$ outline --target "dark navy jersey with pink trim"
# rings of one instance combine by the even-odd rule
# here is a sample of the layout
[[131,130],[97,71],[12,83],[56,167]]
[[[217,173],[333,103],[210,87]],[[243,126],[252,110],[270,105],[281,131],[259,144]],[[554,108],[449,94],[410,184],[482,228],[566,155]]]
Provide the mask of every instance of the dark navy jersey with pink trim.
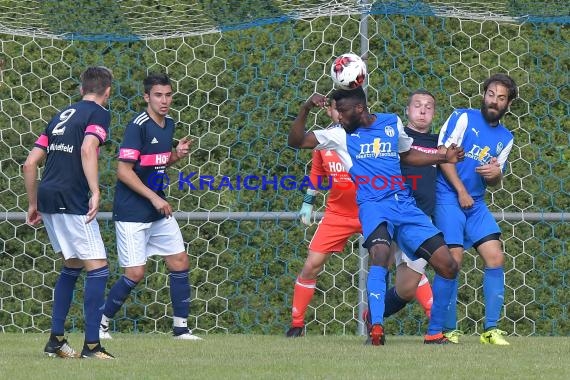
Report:
[[47,152],[46,163],[38,189],[38,211],[45,213],[62,213],[82,215],[86,214],[89,208],[89,186],[83,170],[81,154],[81,147],[86,135],[92,135],[98,138],[101,145],[106,141],[110,123],[110,115],[109,111],[95,102],[83,100],[66,107],[54,116],[35,143],[35,147],[43,149]]
[[[134,171],[144,185],[149,187],[164,199],[163,183],[164,173],[172,151],[174,131],[175,124],[172,118],[166,116],[164,127],[160,127],[145,111],[136,116],[127,126],[124,135],[123,141],[120,147],[118,160],[134,163]],[[118,179],[116,186],[113,210],[113,219],[117,221],[136,222],[152,222],[165,217],[157,211],[149,200],[135,192]]]
[[[418,166],[405,165],[401,162],[401,167],[402,175],[406,177],[406,184],[412,189],[412,194],[416,200],[417,206],[427,215],[431,217],[434,211],[436,200],[435,186],[437,171],[436,165]],[[438,135],[430,133],[422,133],[414,130],[406,126],[404,129],[408,136],[413,138],[412,148],[430,154],[437,154]]]

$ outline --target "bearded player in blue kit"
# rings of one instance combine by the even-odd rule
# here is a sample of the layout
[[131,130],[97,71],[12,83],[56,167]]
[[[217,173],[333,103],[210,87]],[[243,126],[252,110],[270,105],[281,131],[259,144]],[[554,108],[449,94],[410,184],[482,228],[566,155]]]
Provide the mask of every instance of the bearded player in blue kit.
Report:
[[[104,108],[109,99],[113,77],[111,71],[104,67],[89,67],[81,75],[81,100],[63,109],[52,119],[31,150],[23,168],[25,185],[29,203],[28,214],[28,223],[33,226],[43,221],[51,244],[55,252],[63,255],[64,263],[54,289],[50,338],[43,351],[49,357],[111,359],[115,358],[101,346],[98,332],[105,289],[109,273],[106,253],[96,217],[99,208],[100,198],[98,171],[98,149],[107,139],[111,117],[109,111]],[[69,344],[64,335],[64,326],[71,304],[76,282],[84,267],[86,272],[83,302],[85,325],[85,339],[82,351],[79,355]],[[38,165],[46,159],[41,183],[37,184]]]
[[100,339],[111,339],[108,329],[109,323],[124,303],[129,294],[144,277],[147,259],[151,256],[156,255],[163,257],[169,271],[170,291],[173,313],[173,335],[175,339],[192,340],[202,340],[191,332],[187,325],[190,305],[189,261],[178,224],[172,216],[173,210],[165,198],[164,184],[154,181],[165,171],[166,167],[189,154],[190,141],[185,138],[180,140],[175,150],[172,149],[175,123],[168,115],[173,98],[172,86],[169,77],[164,74],[151,74],[144,79],[144,99],[147,104],[146,110],[135,116],[127,126],[119,152],[119,161],[117,169],[117,181],[113,209],[117,241],[117,248],[120,266],[124,268],[124,274],[110,290],[104,308],[99,331]]
[[[517,86],[513,79],[507,75],[498,73],[491,76],[483,84],[484,92],[481,109],[458,109],[453,112],[440,131],[439,144],[447,146],[455,144],[464,148],[466,160],[456,165],[441,164],[437,180],[437,197],[434,219],[435,224],[443,233],[455,260],[461,265],[464,249],[474,247],[484,261],[483,289],[485,306],[485,331],[480,338],[482,344],[506,345],[510,344],[502,337],[507,333],[497,328],[498,321],[504,301],[504,255],[500,238],[501,231],[485,203],[485,192],[488,185],[494,186],[500,183],[507,159],[513,144],[513,134],[499,121],[517,96]],[[445,325],[446,330],[455,331],[457,322],[457,279],[455,279],[454,289]]]
[[[436,271],[433,283],[434,298],[430,321],[424,344],[447,344],[447,340],[442,334],[445,315],[458,267],[444,242],[441,232],[433,226],[429,218],[417,207],[408,187],[398,183],[394,184],[391,180],[402,179],[400,161],[408,165],[430,165],[448,162],[454,163],[462,159],[463,152],[452,144],[445,153],[429,154],[411,148],[412,140],[405,132],[401,121],[396,114],[369,113],[365,94],[362,87],[351,90],[335,90],[330,97],[335,101],[342,127],[306,132],[304,127],[311,108],[327,106],[327,98],[319,94],[313,94],[302,106],[289,131],[288,144],[294,148],[335,149],[357,187],[357,200],[366,248],[369,252],[370,264],[367,285],[367,291],[371,325],[369,336],[371,344],[376,346],[384,344],[383,316],[385,307],[386,277],[390,260],[390,247],[393,239],[412,260],[423,258],[431,264]],[[389,183],[382,182],[381,178],[387,179]]]

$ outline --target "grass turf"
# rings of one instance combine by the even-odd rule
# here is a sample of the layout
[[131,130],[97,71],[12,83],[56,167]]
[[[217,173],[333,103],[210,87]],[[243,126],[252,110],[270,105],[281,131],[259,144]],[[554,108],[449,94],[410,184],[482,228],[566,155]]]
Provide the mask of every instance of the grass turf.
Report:
[[[315,336],[293,339],[276,336],[246,335],[209,335],[202,341],[175,341],[169,335],[151,334],[114,334],[114,340],[102,342],[106,349],[118,358],[113,361],[74,359],[67,360],[50,358],[43,355],[43,348],[48,338],[48,334],[23,334],[8,333],[0,335],[2,350],[0,365],[2,378],[9,379],[229,379],[241,378],[262,379],[348,379],[360,377],[372,379],[473,379],[482,377],[496,379],[570,379],[568,356],[570,349],[570,339],[559,337],[509,337],[510,346],[504,347],[481,345],[475,336],[462,337],[460,345],[424,346],[421,337],[388,336],[386,347],[363,346],[363,337],[345,336]],[[69,334],[70,345],[79,351],[83,340],[82,334]]]

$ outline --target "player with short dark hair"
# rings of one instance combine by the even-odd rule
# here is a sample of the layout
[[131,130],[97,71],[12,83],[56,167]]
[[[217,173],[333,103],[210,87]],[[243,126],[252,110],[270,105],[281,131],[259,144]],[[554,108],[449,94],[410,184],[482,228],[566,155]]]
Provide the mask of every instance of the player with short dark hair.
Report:
[[[442,230],[455,260],[461,265],[464,249],[475,248],[484,261],[483,289],[485,305],[485,332],[479,337],[482,344],[509,345],[503,337],[507,333],[497,328],[498,321],[504,301],[504,255],[500,238],[501,230],[484,202],[486,187],[498,185],[501,181],[507,159],[513,145],[513,134],[499,121],[517,96],[517,85],[509,75],[499,73],[491,76],[484,82],[484,93],[480,109],[457,109],[449,117],[440,131],[439,143],[448,146],[455,144],[465,149],[465,160],[457,165],[441,164],[437,180],[437,203],[434,216],[436,225]],[[446,330],[455,331],[457,322],[456,302],[457,296],[457,279],[455,279],[454,289],[445,326]]]
[[382,345],[384,341],[383,319],[386,288],[385,279],[390,258],[390,244],[394,239],[411,260],[425,258],[437,271],[433,285],[434,299],[428,333],[423,342],[427,344],[445,344],[448,340],[442,335],[444,313],[449,303],[452,284],[457,272],[457,266],[445,244],[441,233],[431,223],[428,217],[416,206],[408,188],[401,183],[402,178],[400,162],[419,166],[449,162],[456,162],[462,158],[462,150],[450,145],[445,153],[427,154],[411,148],[412,139],[406,135],[401,121],[396,114],[369,113],[364,92],[361,87],[354,90],[336,90],[330,98],[335,101],[342,129],[336,128],[305,133],[306,119],[312,107],[326,107],[327,99],[319,94],[314,94],[304,103],[290,129],[288,142],[291,147],[302,148],[335,149],[357,187],[356,194],[366,247],[369,251],[370,263],[367,285],[368,301],[372,326],[369,334],[372,345]]
[[[110,122],[110,112],[104,108],[109,99],[113,77],[111,71],[104,67],[89,67],[80,75],[82,100],[63,109],[50,121],[30,152],[23,168],[25,185],[29,203],[27,222],[35,226],[43,220],[49,239],[56,253],[62,253],[64,264],[54,289],[50,338],[44,349],[45,354],[52,357],[71,358],[79,357],[103,359],[115,358],[101,346],[98,333],[101,314],[100,307],[104,301],[104,294],[109,272],[106,253],[96,217],[99,208],[100,198],[98,171],[98,149],[107,139]],[[85,341],[80,355],[71,347],[64,335],[65,331],[64,324],[69,311],[76,282],[83,268],[87,271],[84,293]],[[45,158],[45,167],[41,181],[37,185],[37,168]]]
[[187,326],[190,304],[189,261],[178,224],[172,216],[173,210],[165,198],[164,184],[160,182],[167,167],[189,154],[190,141],[185,138],[180,140],[175,150],[172,149],[175,125],[174,121],[168,114],[173,96],[171,81],[166,74],[151,74],[144,79],[144,98],[148,107],[132,119],[127,126],[119,152],[119,160],[117,170],[117,181],[113,209],[113,218],[115,222],[119,263],[124,269],[124,274],[112,287],[107,298],[100,323],[100,339],[111,339],[108,329],[109,323],[124,303],[129,294],[144,277],[146,260],[153,255],[162,256],[169,271],[170,291],[173,313],[173,335],[175,339],[194,340],[202,340],[191,332]]

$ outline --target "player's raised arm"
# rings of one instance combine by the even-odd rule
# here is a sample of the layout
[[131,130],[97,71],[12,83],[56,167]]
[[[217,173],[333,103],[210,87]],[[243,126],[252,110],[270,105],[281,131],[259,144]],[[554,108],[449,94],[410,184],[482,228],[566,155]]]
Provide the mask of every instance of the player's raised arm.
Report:
[[307,149],[316,147],[319,143],[313,132],[305,132],[306,123],[308,115],[312,108],[317,107],[325,107],[327,104],[327,98],[321,94],[315,93],[301,106],[299,112],[290,129],[288,137],[288,145],[294,148],[303,148]]

